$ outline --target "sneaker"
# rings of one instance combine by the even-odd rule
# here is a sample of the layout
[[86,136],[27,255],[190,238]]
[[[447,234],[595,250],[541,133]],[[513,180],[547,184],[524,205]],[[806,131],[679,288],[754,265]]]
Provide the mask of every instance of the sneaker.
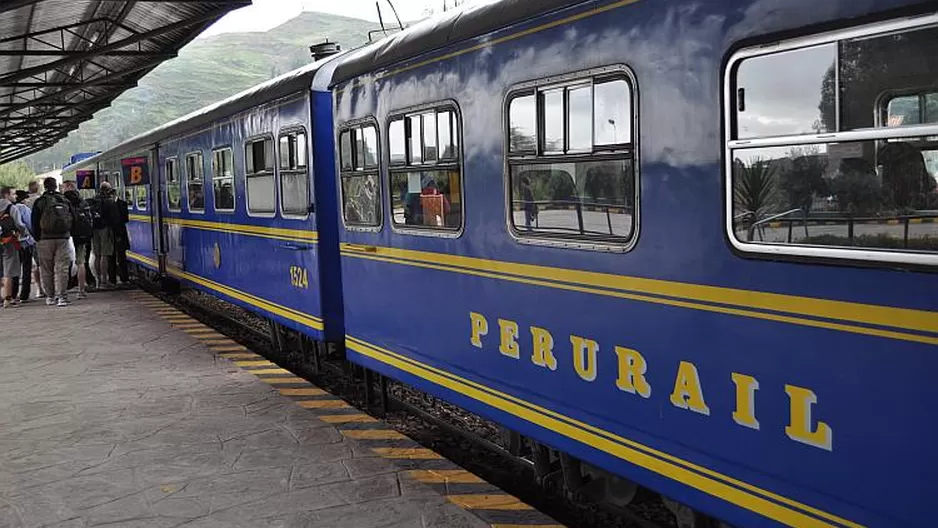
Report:
[[86,292],[80,291],[77,294],[77,299],[79,300],[83,300],[87,298]]
[[38,299],[45,297],[45,296],[44,292],[40,289],[36,291],[35,298]]
[[23,302],[18,298],[14,298],[10,301],[13,306],[18,306]]
[[51,297],[47,297],[46,300],[46,305],[49,306],[53,306],[56,304],[56,300]]
[[12,304],[11,300],[7,299],[6,298],[3,302],[3,308],[6,309],[10,308],[12,305]]
[[66,307],[70,305],[70,302],[66,299],[68,298],[60,298],[57,302],[57,306],[60,307]]

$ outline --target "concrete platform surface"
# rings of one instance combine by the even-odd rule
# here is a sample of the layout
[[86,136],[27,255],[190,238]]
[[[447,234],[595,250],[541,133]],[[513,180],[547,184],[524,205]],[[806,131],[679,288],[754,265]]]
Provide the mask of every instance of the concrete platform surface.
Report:
[[0,527],[189,527],[234,526],[267,527],[306,526],[348,528],[387,527],[481,527],[490,525],[446,500],[432,488],[402,478],[403,470],[337,429],[256,376],[213,354],[194,333],[175,327],[124,292],[97,293],[66,308],[51,308],[36,302],[0,312],[0,518]]

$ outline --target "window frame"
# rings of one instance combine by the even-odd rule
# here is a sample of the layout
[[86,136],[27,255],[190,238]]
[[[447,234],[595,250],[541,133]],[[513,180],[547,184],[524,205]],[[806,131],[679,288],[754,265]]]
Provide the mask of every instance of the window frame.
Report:
[[[462,120],[461,108],[454,99],[445,99],[440,101],[402,108],[390,111],[387,115],[385,123],[385,142],[380,146],[388,161],[383,171],[386,175],[384,183],[384,201],[390,216],[389,223],[393,232],[404,235],[440,238],[460,238],[466,230],[466,213],[465,172],[463,151]],[[460,226],[456,228],[400,225],[394,222],[391,188],[391,177],[393,173],[406,173],[423,168],[435,169],[448,167],[458,168],[460,175],[460,196],[462,200],[460,216]],[[424,128],[421,123],[421,162],[411,164],[411,145],[408,139],[408,118],[415,115],[423,116],[431,111],[434,115],[437,140],[437,155],[435,161],[429,162],[424,160],[426,146],[424,140]],[[451,124],[451,133],[456,139],[456,157],[452,159],[442,159],[439,132],[438,116],[440,111],[453,113],[455,122]],[[390,164],[390,125],[397,120],[401,120],[404,128],[404,163]]]
[[[180,213],[182,210],[182,191],[181,187],[182,181],[180,177],[178,155],[164,158],[163,168],[164,172],[164,177],[166,180],[165,185],[167,190],[166,195],[166,204],[167,212]],[[168,191],[171,182],[169,180],[166,168],[171,162],[174,167],[174,172],[177,180],[175,183],[179,189],[180,195],[179,207],[173,208],[171,204]]]
[[[278,175],[279,161],[276,140],[273,134],[269,132],[248,137],[242,142],[242,151],[244,155],[244,178],[245,208],[247,216],[255,218],[276,218],[279,210],[280,198],[278,187]],[[274,206],[272,211],[268,212],[257,212],[251,210],[248,183],[249,178],[265,173],[267,171],[248,173],[247,151],[248,145],[267,140],[271,141],[272,169],[274,196]]]
[[[278,210],[282,218],[286,219],[301,220],[307,220],[310,215],[309,209],[313,202],[314,198],[314,194],[312,185],[313,181],[311,175],[312,165],[308,158],[311,151],[311,146],[309,133],[304,125],[292,125],[280,130],[277,136],[275,148],[276,170],[276,182],[280,195],[278,202]],[[285,170],[281,167],[280,158],[281,154],[280,149],[280,140],[291,135],[298,135],[303,134],[305,138],[307,155],[306,164],[301,170],[298,165],[298,169],[287,169],[286,173],[305,173],[307,177],[307,195],[306,202],[307,208],[305,213],[301,215],[285,211],[283,207],[283,184],[282,175]]]
[[[383,196],[377,196],[378,212],[378,225],[356,224],[350,224],[346,221],[343,179],[347,173],[365,175],[374,172],[377,183],[377,190],[378,194],[384,194],[383,170],[382,131],[378,121],[372,114],[366,117],[342,122],[335,127],[335,147],[336,173],[338,178],[339,204],[340,219],[345,230],[355,232],[379,232],[383,229],[385,222],[384,200]],[[372,168],[357,170],[354,165],[357,158],[356,143],[352,137],[350,154],[353,159],[353,169],[343,169],[342,165],[341,142],[341,137],[344,132],[357,128],[362,128],[367,126],[373,126],[377,134],[376,166]]]
[[[213,213],[232,214],[237,211],[237,181],[233,149],[230,144],[212,148],[212,178],[211,178],[213,190],[212,194],[213,198]],[[221,209],[218,207],[215,193],[215,180],[228,179],[229,177],[232,182],[232,189],[234,202],[232,208],[227,208]],[[215,157],[216,153],[224,152],[227,151],[231,154],[231,176],[225,176],[220,178],[216,177],[215,170]]]
[[[195,150],[186,153],[184,157],[185,163],[185,202],[186,206],[185,209],[188,214],[206,215],[205,199],[205,181],[204,158],[204,152],[201,150]],[[201,181],[203,188],[203,206],[199,209],[193,209],[191,205],[189,184],[192,181],[189,172],[188,159],[191,157],[196,157],[200,160],[200,164],[202,168],[202,174]]]
[[[507,92],[502,105],[503,176],[505,217],[507,230],[516,243],[557,248],[618,253],[627,253],[633,250],[639,241],[641,228],[641,145],[639,129],[640,119],[639,96],[640,90],[636,76],[630,67],[621,63],[571,72],[528,81],[511,86]],[[517,230],[513,220],[511,167],[515,165],[537,163],[552,160],[557,162],[608,161],[631,158],[633,186],[632,230],[628,239],[622,242],[577,235],[534,233]],[[630,108],[631,142],[624,143],[595,145],[595,113],[590,129],[593,145],[589,151],[578,150],[568,151],[569,137],[567,109],[568,89],[587,85],[591,87],[611,79],[624,79],[630,90]],[[562,88],[564,112],[563,123],[565,152],[561,153],[543,152],[541,143],[543,135],[544,121],[539,110],[541,105],[540,94],[544,91],[552,91]],[[511,151],[510,118],[511,103],[515,98],[533,95],[535,112],[535,140],[533,149]],[[591,109],[595,112],[595,88],[592,94],[593,104]]]
[[[741,139],[736,139],[736,74],[738,65],[746,59],[848,40],[892,33],[912,31],[938,25],[938,13],[864,24],[795,38],[782,38],[768,43],[754,44],[732,49],[728,54],[722,77],[723,137],[724,236],[732,249],[739,255],[760,258],[785,258],[821,260],[830,263],[848,264],[862,262],[874,265],[889,265],[938,266],[938,254],[917,253],[883,249],[834,247],[747,242],[737,239],[734,228],[733,150],[741,148],[776,147],[791,147],[805,145],[911,138],[938,135],[938,123],[890,127],[882,127],[830,132]],[[875,113],[874,123],[882,124],[882,103],[889,99],[880,94],[870,111]],[[835,104],[837,125],[840,126],[840,97]],[[899,95],[901,90],[890,93]]]

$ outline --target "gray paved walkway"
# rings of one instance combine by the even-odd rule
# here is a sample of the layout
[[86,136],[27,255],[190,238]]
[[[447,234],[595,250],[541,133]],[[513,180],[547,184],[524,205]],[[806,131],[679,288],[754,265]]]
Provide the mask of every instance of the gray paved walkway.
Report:
[[156,316],[123,293],[94,293],[90,299],[59,310],[35,303],[0,312],[0,508],[0,527],[84,527],[88,526],[157,527],[257,526],[376,527],[479,527],[488,525],[448,502],[434,490],[401,477],[401,469],[340,432],[253,375],[211,354],[200,341]]

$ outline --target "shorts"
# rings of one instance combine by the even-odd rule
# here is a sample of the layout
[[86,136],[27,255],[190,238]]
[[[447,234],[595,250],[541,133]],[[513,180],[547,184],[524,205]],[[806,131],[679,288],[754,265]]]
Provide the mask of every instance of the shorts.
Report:
[[2,253],[2,261],[3,277],[8,279],[19,278],[21,275],[21,264],[19,256],[19,250],[11,243],[3,244],[0,253]]
[[94,231],[92,242],[92,253],[97,256],[104,257],[114,256],[115,242],[114,235],[112,230],[108,228],[104,229],[98,229]]
[[80,266],[85,264],[87,256],[88,246],[88,242],[84,241],[79,242],[73,240],[75,245],[76,259],[76,264]]

